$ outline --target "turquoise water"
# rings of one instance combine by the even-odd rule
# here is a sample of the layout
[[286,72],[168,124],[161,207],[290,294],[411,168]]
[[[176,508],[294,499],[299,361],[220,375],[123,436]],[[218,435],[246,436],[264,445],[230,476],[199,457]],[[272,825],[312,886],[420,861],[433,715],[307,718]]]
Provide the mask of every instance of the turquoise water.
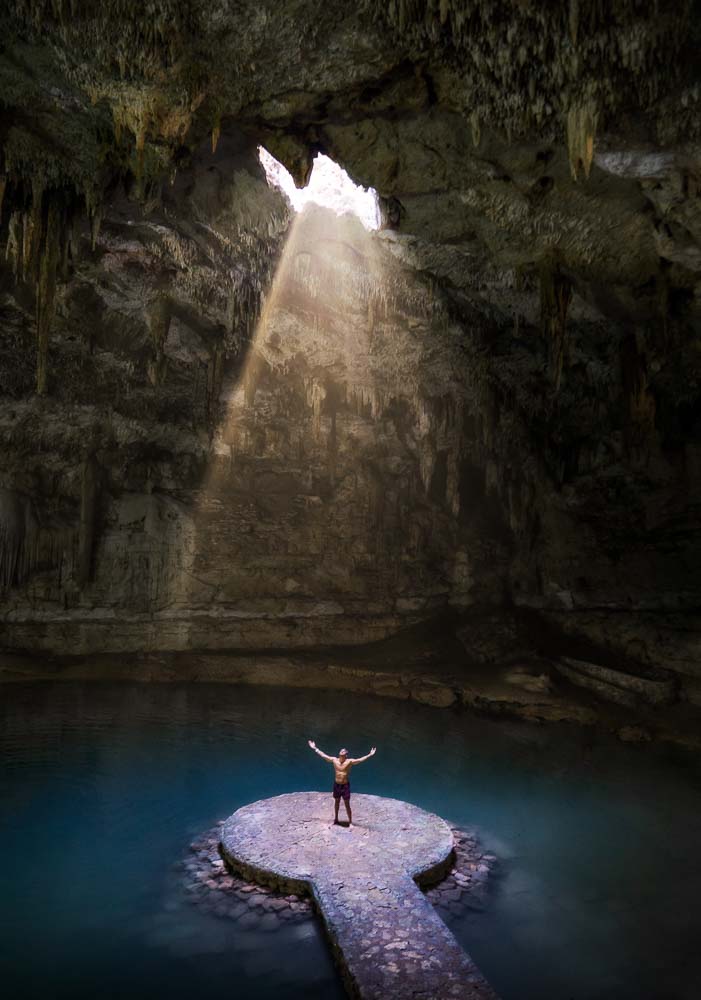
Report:
[[330,752],[345,744],[357,756],[377,744],[377,756],[354,772],[354,790],[402,797],[464,826],[474,826],[502,861],[487,911],[459,918],[451,927],[505,1000],[698,1000],[697,942],[701,939],[701,761],[677,751],[625,745],[585,730],[483,719],[468,714],[348,694],[201,685],[40,684],[3,687],[0,717],[0,982],[9,1000],[200,998],[334,998],[342,996],[320,929],[312,922],[271,933],[249,932],[179,902],[172,868],[194,837],[247,801],[291,790],[330,787],[329,768],[306,748],[308,737]]

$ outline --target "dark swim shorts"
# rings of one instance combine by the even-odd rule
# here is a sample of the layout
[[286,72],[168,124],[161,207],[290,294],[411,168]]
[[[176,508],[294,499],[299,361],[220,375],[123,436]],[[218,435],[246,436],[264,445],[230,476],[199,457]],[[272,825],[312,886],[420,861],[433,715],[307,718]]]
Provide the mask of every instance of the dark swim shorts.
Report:
[[334,782],[333,789],[333,797],[336,799],[342,798],[347,801],[350,799],[351,790],[349,782],[343,783],[338,783]]

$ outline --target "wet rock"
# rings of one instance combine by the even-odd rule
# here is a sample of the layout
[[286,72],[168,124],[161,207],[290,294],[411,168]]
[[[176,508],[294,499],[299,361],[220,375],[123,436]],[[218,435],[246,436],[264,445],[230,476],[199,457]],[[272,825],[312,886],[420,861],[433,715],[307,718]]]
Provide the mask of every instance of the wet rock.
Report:
[[648,729],[640,726],[623,726],[617,732],[617,736],[621,741],[635,743],[650,742],[652,739],[652,735]]
[[447,687],[438,685],[424,685],[411,688],[411,695],[413,699],[427,705],[444,708],[453,705],[457,700],[456,692]]
[[642,703],[657,705],[670,704],[676,699],[677,685],[672,675],[667,671],[658,668],[654,669],[640,665],[636,671],[622,667],[618,668],[567,657],[561,657],[553,663],[557,670],[573,683],[591,690],[602,697],[623,705],[634,707]]
[[276,914],[272,913],[266,913],[261,919],[259,925],[260,929],[264,931],[275,931],[279,929],[280,925],[280,921]]
[[275,912],[279,912],[288,908],[289,908],[289,901],[285,898],[281,898],[273,898],[269,900],[267,905]]

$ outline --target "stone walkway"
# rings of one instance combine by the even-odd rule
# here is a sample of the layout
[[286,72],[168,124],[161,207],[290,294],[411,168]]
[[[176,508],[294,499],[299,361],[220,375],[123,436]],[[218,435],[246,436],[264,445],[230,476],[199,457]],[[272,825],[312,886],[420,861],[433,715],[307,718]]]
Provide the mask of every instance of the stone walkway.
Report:
[[439,880],[453,865],[453,833],[445,821],[408,803],[369,795],[353,795],[354,829],[330,824],[330,795],[318,792],[302,792],[279,796],[243,807],[225,822],[222,831],[222,852],[227,861],[247,878],[290,892],[311,892],[317,904],[351,994],[367,1000],[436,1000],[440,998],[475,1000],[496,996],[467,954],[462,949],[416,884]]

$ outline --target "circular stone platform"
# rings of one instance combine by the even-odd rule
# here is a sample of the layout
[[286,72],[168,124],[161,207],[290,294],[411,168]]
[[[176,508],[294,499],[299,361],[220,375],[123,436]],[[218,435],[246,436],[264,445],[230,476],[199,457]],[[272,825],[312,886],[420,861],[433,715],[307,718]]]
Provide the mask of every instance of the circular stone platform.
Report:
[[240,870],[247,868],[255,881],[262,881],[290,891],[309,891],[309,882],[319,870],[357,875],[362,872],[406,873],[424,884],[440,879],[451,866],[454,843],[451,827],[441,818],[408,803],[370,795],[354,794],[351,801],[355,820],[353,828],[332,825],[333,803],[331,795],[318,792],[302,792],[283,795],[244,806],[226,821],[222,833],[222,845],[225,856]]
[[311,892],[320,912],[351,993],[366,1000],[417,997],[449,997],[471,1000],[496,997],[467,954],[462,949],[415,883],[438,881],[452,865],[454,844],[452,831],[444,820],[409,803],[370,795],[353,795],[354,828],[332,824],[333,805],[330,793],[301,792],[259,801],[241,808],[223,824],[221,848],[225,860],[246,878],[290,892]]

